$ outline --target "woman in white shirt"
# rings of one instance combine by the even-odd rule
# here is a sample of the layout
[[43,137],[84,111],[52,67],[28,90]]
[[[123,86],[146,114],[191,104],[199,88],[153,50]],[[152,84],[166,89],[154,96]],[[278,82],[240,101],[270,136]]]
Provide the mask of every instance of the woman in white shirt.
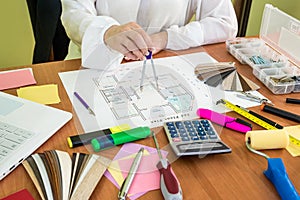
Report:
[[[153,55],[163,49],[180,50],[212,43],[223,42],[227,39],[235,37],[237,32],[237,22],[235,13],[232,5],[231,0],[121,0],[117,1],[113,0],[62,0],[62,4],[63,8],[62,17],[63,24],[71,41],[69,52],[69,57],[74,55],[75,46],[82,58],[82,66],[90,68],[104,69],[115,64],[119,64],[123,58],[134,60],[142,60],[149,50],[153,51]],[[191,21],[194,15],[195,20]]]

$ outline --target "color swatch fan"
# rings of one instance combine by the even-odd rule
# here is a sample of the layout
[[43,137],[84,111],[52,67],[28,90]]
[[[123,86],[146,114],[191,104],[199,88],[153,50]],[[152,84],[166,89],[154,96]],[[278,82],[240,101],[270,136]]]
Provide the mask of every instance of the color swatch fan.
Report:
[[111,160],[102,156],[94,154],[73,153],[71,158],[67,152],[57,150],[52,150],[42,153],[37,153],[30,156],[22,163],[37,189],[42,199],[69,200],[76,200],[89,199],[96,186],[109,165]]
[[229,91],[250,91],[259,89],[259,86],[244,76],[238,73],[234,64],[236,63],[232,62],[221,62],[219,63],[215,63],[199,64],[195,69],[195,73],[199,80],[204,81],[204,83],[210,86],[216,87],[219,86],[224,90]]

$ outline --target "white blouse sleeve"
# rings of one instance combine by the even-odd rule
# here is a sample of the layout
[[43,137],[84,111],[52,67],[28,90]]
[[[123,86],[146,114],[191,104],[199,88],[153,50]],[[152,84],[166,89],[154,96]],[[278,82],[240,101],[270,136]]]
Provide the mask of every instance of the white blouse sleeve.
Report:
[[95,6],[96,0],[62,0],[62,6],[63,10],[62,15],[62,21],[68,35],[74,43],[81,47],[82,67],[95,68],[103,70],[113,65],[119,65],[123,57],[121,53],[112,50],[105,45],[103,40],[103,36],[105,32],[110,26],[115,25],[120,25],[117,21],[110,17],[106,16],[97,16],[97,12]]
[[202,0],[196,1],[200,5],[194,5],[194,8],[190,9],[196,9],[195,17],[195,21],[193,21],[184,26],[174,25],[167,29],[168,35],[168,39],[167,48],[170,49],[177,50],[189,48],[203,45],[212,43],[223,42],[227,39],[233,38],[237,35],[238,26],[236,17],[235,12],[232,5],[231,0]]

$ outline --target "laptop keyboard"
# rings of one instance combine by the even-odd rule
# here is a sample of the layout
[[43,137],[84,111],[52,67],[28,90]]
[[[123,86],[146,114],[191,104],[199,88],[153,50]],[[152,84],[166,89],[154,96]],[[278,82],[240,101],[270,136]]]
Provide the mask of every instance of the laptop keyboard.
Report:
[[7,157],[8,156],[21,145],[27,140],[31,138],[35,135],[34,132],[31,132],[27,130],[22,129],[10,124],[5,123],[0,121],[0,161]]

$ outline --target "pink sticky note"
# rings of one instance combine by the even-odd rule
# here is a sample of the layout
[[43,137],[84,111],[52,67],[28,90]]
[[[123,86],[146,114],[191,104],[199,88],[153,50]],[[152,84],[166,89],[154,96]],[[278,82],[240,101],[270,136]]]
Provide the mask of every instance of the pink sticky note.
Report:
[[[160,187],[160,174],[156,166],[156,165],[159,161],[159,158],[157,154],[149,154],[151,155],[147,155],[143,156],[137,172],[135,176],[131,186],[129,190],[129,194],[134,194],[147,191],[159,189]],[[131,159],[126,159],[118,161],[124,177],[126,177],[132,164],[134,158],[129,158]]]
[[31,68],[26,68],[24,69],[12,70],[0,72],[0,90],[15,88],[27,85],[36,84],[36,80],[34,78]]
[[[144,147],[146,151],[148,151],[151,156],[147,161],[143,162],[146,164],[142,164],[143,159],[141,162],[141,166],[147,165],[146,163],[151,162],[154,162],[145,169],[153,169],[153,165],[155,165],[155,168],[158,161],[158,157],[157,150],[154,148],[134,143],[127,143],[122,145],[122,147],[113,160],[118,161],[120,167],[120,171],[121,171],[124,178],[127,176],[128,170],[131,167],[133,156],[130,161],[130,159],[124,159],[124,158],[129,156],[138,152],[138,150],[142,147]],[[159,189],[159,186],[156,185],[157,183],[155,179],[151,179],[154,177],[150,177],[149,179],[153,180],[148,184],[150,185],[144,185],[144,186],[137,189],[134,188],[135,186],[133,188],[130,192],[132,192],[128,197],[129,199],[134,200],[138,198],[147,192],[155,189]],[[120,187],[114,178],[112,174],[107,170],[104,175],[118,188],[120,188]],[[165,158],[168,153],[167,151],[162,150],[161,152]],[[142,183],[143,183],[147,180],[148,182],[148,177],[144,180],[145,176],[141,177],[144,179]],[[142,157],[147,157],[150,155],[145,155]],[[139,177],[136,182],[140,182]],[[131,185],[136,185],[137,183],[132,182],[134,183]],[[145,167],[141,167],[142,170]],[[137,192],[140,190],[142,192]],[[125,161],[120,161],[120,160],[124,160]],[[157,175],[154,176],[157,177]],[[158,176],[159,178],[159,173]]]
[[[143,148],[151,154],[154,153],[156,154],[157,152],[158,151],[154,148],[138,144],[134,143],[125,143],[127,144],[123,144],[122,148],[120,150],[114,158],[114,160],[115,160],[126,157],[130,155],[138,152],[141,147],[145,147]],[[166,152],[161,152],[164,153]]]

